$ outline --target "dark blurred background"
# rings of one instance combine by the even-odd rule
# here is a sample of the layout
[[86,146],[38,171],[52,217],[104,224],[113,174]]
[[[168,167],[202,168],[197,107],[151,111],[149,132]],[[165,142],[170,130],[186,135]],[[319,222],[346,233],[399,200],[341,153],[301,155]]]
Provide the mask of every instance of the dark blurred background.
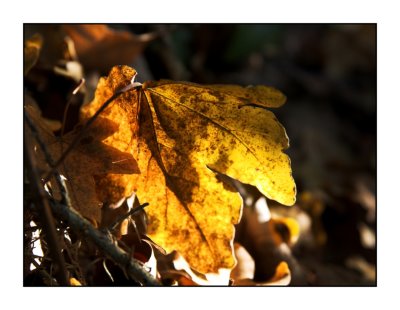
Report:
[[[377,75],[376,24],[345,25],[341,24],[281,24],[249,25],[233,24],[166,25],[146,24],[118,25],[114,24],[97,30],[79,29],[69,25],[31,25],[24,30],[25,38],[38,31],[46,38],[41,57],[60,53],[54,43],[51,47],[48,42],[55,42],[59,32],[67,33],[75,44],[75,50],[67,58],[79,61],[87,81],[86,101],[90,100],[99,76],[107,74],[112,65],[129,64],[138,71],[137,81],[165,79],[182,80],[208,84],[268,85],[278,88],[287,96],[287,103],[282,107],[273,111],[284,126],[290,139],[290,147],[287,152],[292,162],[292,168],[298,191],[297,202],[294,207],[284,207],[268,201],[271,209],[296,219],[301,227],[299,240],[290,246],[290,253],[280,253],[277,246],[270,251],[279,258],[286,257],[292,272],[292,285],[376,285],[376,169],[376,81]],[[40,97],[40,93],[45,93],[46,86],[38,87],[38,78],[41,74],[39,65],[25,84],[32,92],[34,98],[42,103],[51,99]],[[260,195],[255,188],[246,187],[245,194],[255,199]],[[114,31],[131,33],[123,38],[115,39]],[[42,106],[43,115],[52,118],[56,112],[48,111]]]
[[159,31],[165,34],[162,38],[148,45],[138,66],[147,66],[151,80],[165,78],[203,83],[230,83],[244,85],[269,85],[280,89],[288,98],[286,105],[274,112],[287,130],[291,146],[287,151],[292,161],[293,174],[298,187],[298,199],[297,206],[311,218],[313,239],[309,243],[305,237],[293,249],[293,254],[299,264],[304,266],[306,275],[296,284],[333,285],[362,285],[375,283],[376,251],[375,247],[376,217],[376,25],[318,25],[314,24],[260,25],[222,25],[133,25],[128,28],[135,33]]

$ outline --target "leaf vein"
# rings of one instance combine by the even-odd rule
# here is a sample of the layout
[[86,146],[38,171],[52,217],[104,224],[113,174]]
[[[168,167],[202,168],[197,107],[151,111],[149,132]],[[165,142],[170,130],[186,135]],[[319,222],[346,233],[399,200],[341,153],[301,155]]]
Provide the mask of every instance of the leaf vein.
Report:
[[[236,130],[232,130],[222,125],[213,119],[202,113],[182,103],[173,100],[149,88],[148,90],[170,101],[182,106],[191,111],[199,115],[208,120],[217,127],[218,127],[225,131],[239,141],[253,156],[262,166],[262,163],[256,155],[251,149],[243,140],[233,133],[233,131],[238,131]],[[212,101],[204,101],[207,102],[211,102],[212,104]]]

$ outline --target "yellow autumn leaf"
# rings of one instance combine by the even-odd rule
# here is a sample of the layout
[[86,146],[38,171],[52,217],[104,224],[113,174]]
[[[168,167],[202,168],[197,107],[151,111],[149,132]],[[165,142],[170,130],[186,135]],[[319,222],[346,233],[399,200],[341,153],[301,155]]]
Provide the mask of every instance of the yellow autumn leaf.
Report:
[[[294,204],[296,191],[291,172],[289,157],[281,151],[288,147],[288,139],[284,129],[267,107],[278,107],[284,103],[285,97],[277,90],[263,86],[246,88],[229,85],[200,85],[184,82],[161,81],[145,83],[122,95],[102,113],[102,117],[110,119],[119,124],[119,130],[103,142],[123,152],[130,152],[138,163],[141,173],[136,175],[106,175],[97,181],[97,189],[110,201],[115,201],[135,191],[141,201],[150,203],[146,210],[149,218],[148,235],[168,251],[178,250],[189,263],[191,267],[203,273],[217,273],[219,268],[233,268],[235,261],[232,251],[234,228],[241,216],[241,199],[237,191],[220,179],[217,172],[256,186],[268,197],[287,205]],[[94,100],[83,108],[83,115],[86,119],[92,116],[110,96],[122,87],[128,85],[136,74],[135,70],[126,66],[117,66],[112,69],[108,77],[99,81]]]
[[73,277],[72,276],[69,280],[69,284],[72,286],[82,286],[81,282],[75,278]]
[[[103,201],[96,191],[95,184],[95,180],[96,176],[106,173],[117,173],[126,174],[139,172],[136,162],[129,153],[122,152],[108,145],[103,144],[101,140],[110,135],[119,127],[110,120],[98,118],[90,129],[85,134],[79,143],[61,165],[58,170],[60,174],[64,176],[70,200],[71,206],[83,216],[87,218],[97,226],[101,222],[102,203]],[[47,146],[49,155],[53,161],[59,158],[64,151],[80,132],[78,127],[73,131],[62,137],[55,136],[48,126],[48,123],[42,118],[39,108],[31,104],[26,104],[24,108],[27,114],[35,126],[38,136]],[[50,169],[49,164],[40,150],[40,145],[37,144],[32,131],[30,131],[26,138],[32,141],[41,171],[45,172]],[[50,184],[54,198],[60,199],[60,190],[57,186],[57,182],[51,179]]]

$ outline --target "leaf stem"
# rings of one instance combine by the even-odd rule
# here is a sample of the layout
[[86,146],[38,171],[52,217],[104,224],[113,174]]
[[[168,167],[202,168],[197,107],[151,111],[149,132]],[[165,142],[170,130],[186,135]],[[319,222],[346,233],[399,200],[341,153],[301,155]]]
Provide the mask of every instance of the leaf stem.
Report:
[[130,216],[139,211],[144,209],[145,207],[149,205],[149,203],[144,203],[139,206],[130,210],[130,211],[125,214],[124,214],[118,218],[110,225],[109,226],[111,231],[115,229],[116,229],[117,225]]
[[67,119],[68,112],[71,105],[72,101],[75,96],[85,83],[85,79],[83,78],[81,79],[80,79],[79,83],[72,92],[72,93],[69,97],[65,106],[64,112],[63,114],[63,118],[60,136],[63,137],[64,135],[65,128]]

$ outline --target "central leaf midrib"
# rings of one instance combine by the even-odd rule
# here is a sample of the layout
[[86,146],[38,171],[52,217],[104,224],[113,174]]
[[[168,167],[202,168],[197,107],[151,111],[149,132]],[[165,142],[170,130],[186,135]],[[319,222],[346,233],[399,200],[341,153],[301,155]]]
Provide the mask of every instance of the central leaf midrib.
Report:
[[[152,112],[150,107],[149,100],[148,101],[145,91],[144,93],[144,97],[146,100],[149,107],[149,111],[151,119],[152,129],[153,134],[156,140],[158,154],[157,154],[161,161],[162,167],[160,167],[166,179],[166,186],[169,180],[172,184],[173,182],[169,179],[173,177],[171,176],[170,176],[165,167],[158,144],[159,144],[157,137],[157,134],[154,126]],[[215,252],[208,239],[205,235],[201,227],[196,218],[185,202],[184,202],[179,199],[180,200],[182,205],[194,222],[200,234],[202,239],[206,242],[207,246],[209,249],[215,260],[217,258]],[[175,191],[171,189],[174,193]]]

